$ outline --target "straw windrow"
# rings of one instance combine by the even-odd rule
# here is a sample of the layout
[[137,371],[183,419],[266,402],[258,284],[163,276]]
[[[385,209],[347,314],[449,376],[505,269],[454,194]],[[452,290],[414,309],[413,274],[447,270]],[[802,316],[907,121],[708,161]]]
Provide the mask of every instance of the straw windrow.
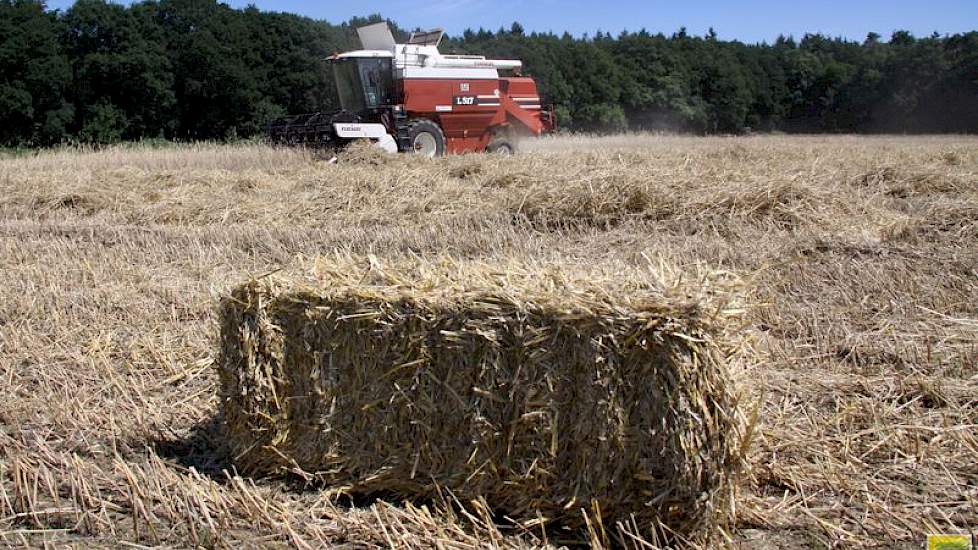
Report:
[[636,278],[578,277],[552,271],[450,264],[365,269],[366,262],[333,263],[318,272],[318,281],[253,281],[235,290],[223,306],[221,377],[225,416],[238,468],[250,474],[270,474],[301,471],[326,484],[358,493],[385,493],[410,498],[429,498],[445,487],[465,502],[482,497],[494,510],[520,522],[548,521],[572,529],[584,529],[589,520],[612,526],[632,519],[645,529],[663,527],[686,537],[706,537],[729,518],[733,477],[741,463],[736,405],[718,342],[722,321],[690,296],[671,297]]

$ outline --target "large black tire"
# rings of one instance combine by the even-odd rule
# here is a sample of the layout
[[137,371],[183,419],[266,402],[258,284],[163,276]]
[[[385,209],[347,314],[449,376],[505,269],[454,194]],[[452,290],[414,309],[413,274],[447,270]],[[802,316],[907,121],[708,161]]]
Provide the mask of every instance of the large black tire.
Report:
[[420,154],[431,158],[445,156],[447,148],[447,141],[441,128],[433,121],[426,119],[417,119],[409,122],[407,131],[408,143],[408,153]]

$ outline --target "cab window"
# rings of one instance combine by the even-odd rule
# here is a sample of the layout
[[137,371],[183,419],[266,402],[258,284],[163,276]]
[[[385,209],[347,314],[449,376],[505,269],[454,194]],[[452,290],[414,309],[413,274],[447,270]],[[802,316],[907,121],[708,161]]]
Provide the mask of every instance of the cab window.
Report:
[[346,59],[336,62],[334,66],[334,75],[341,105],[344,110],[355,113],[392,104],[393,88],[392,60],[388,58],[358,58],[356,59]]
[[364,101],[367,108],[374,108],[390,104],[392,78],[391,71],[391,60],[386,58],[378,58],[376,59],[363,59],[359,60],[360,73],[365,93]]

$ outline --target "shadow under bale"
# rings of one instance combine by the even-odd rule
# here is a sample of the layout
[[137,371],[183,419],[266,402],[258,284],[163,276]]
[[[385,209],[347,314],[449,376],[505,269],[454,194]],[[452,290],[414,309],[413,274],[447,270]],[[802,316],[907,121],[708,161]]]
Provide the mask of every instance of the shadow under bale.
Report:
[[385,269],[373,263],[335,260],[319,266],[314,279],[253,281],[237,289],[222,303],[221,399],[234,464],[246,475],[300,474],[339,493],[392,496],[416,501],[451,494],[465,504],[482,498],[492,510],[526,528],[555,524],[576,532],[630,532],[656,537],[666,532],[686,540],[709,541],[732,516],[734,481],[743,464],[741,417],[725,365],[723,308],[701,296],[671,295],[632,274],[580,277],[546,270],[460,265],[415,264]]
[[231,459],[230,448],[226,440],[223,419],[219,417],[215,417],[194,427],[187,438],[176,440],[158,439],[152,442],[152,446],[158,456],[163,459],[172,461],[185,468],[192,468],[202,475],[206,476],[219,483],[226,482],[228,473],[233,473],[234,469]]

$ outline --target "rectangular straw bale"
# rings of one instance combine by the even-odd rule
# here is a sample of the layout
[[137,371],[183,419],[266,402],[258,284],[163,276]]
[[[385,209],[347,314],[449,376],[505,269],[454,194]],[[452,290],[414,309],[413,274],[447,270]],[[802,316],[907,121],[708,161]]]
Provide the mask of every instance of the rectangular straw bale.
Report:
[[662,525],[684,536],[713,531],[731,515],[733,479],[742,461],[737,435],[739,418],[720,343],[723,322],[715,306],[686,295],[668,297],[655,283],[636,275],[576,276],[554,270],[445,263],[380,268],[376,262],[334,259],[319,266],[315,278],[256,280],[239,287],[221,304],[222,350],[219,362],[223,413],[237,468],[247,474],[264,475],[303,471],[328,485],[359,494],[383,494],[412,499],[433,497],[447,487],[463,502],[482,497],[497,512],[520,521],[546,520],[574,529],[585,526],[584,514],[599,513],[605,526],[634,518],[640,526]]

